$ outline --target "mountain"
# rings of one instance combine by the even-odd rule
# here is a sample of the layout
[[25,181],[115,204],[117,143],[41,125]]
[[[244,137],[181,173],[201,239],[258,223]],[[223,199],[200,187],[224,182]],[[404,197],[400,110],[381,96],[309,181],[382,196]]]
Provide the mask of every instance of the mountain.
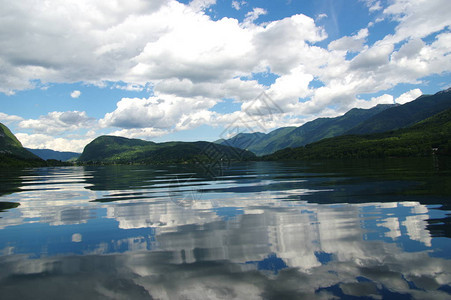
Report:
[[4,124],[0,123],[0,166],[39,166],[45,164],[45,163],[42,159],[25,149],[20,142],[9,129]]
[[265,133],[259,132],[256,132],[252,133],[240,133],[229,139],[225,140],[226,139],[221,139],[215,142],[216,143],[224,145],[238,148],[243,149],[247,149],[251,146],[255,144],[260,142],[266,135]]
[[36,149],[24,148],[26,149],[32,153],[45,160],[51,159],[63,161],[68,161],[77,158],[81,155],[80,153],[72,152],[64,152],[56,151],[48,149]]
[[410,126],[418,122],[434,115],[451,107],[451,88],[432,95],[425,95],[421,96],[415,100],[399,106],[389,108],[370,118],[359,125],[346,132],[346,134],[366,134],[383,132],[393,130]]
[[262,155],[267,153],[271,153],[279,149],[282,149],[288,147],[293,143],[292,139],[290,137],[290,133],[297,128],[295,127],[283,127],[272,131],[265,135],[260,142],[255,144],[248,148],[251,151],[259,155]]
[[122,137],[112,136],[102,136],[97,138],[87,145],[77,161],[82,163],[123,164],[133,163],[140,164],[171,163],[196,163],[200,162],[212,164],[216,164],[220,161],[243,160],[249,160],[257,158],[252,152],[236,148],[208,142],[174,142],[158,143],[136,139],[130,139]]
[[397,157],[428,156],[434,153],[440,155],[451,155],[451,108],[409,127],[382,133],[377,133],[366,135],[345,135],[337,137],[325,139],[302,147],[284,149],[263,158],[265,160],[291,160],[314,159],[357,158],[384,157]]
[[0,123],[0,145],[1,149],[8,148],[22,148],[22,144],[20,142],[9,129],[9,128],[4,125],[5,124]]
[[299,127],[285,127],[277,129],[267,134],[261,133],[241,133],[230,139],[222,141],[221,144],[250,150],[258,155],[262,155],[269,154],[282,149],[290,147],[299,147],[325,138],[338,136],[344,133],[381,112],[394,106],[395,105],[378,105],[370,109],[352,109],[345,114],[341,116],[333,118],[319,118],[306,123]]

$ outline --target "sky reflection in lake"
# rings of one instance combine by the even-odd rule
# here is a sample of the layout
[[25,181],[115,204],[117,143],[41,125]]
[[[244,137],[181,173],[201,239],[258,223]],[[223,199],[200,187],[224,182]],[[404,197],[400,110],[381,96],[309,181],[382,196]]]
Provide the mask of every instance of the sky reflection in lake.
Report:
[[140,166],[78,167],[11,171],[2,173],[0,225],[0,287],[3,299],[21,298],[46,299],[53,298],[64,291],[64,298],[203,299],[269,299],[354,297],[449,299],[451,288],[451,242],[449,234],[449,192],[450,175],[446,163],[428,160],[399,160],[395,161],[291,164],[283,163],[254,163],[234,165],[217,178],[210,178],[200,169],[176,166],[144,167]]

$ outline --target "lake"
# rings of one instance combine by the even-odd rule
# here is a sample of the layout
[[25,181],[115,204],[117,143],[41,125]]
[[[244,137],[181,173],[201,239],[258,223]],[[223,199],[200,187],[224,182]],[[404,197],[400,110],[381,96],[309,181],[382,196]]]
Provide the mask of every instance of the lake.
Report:
[[219,166],[111,166],[47,168],[0,171],[0,299],[334,299],[451,299],[451,160],[434,158],[307,162],[253,162]]

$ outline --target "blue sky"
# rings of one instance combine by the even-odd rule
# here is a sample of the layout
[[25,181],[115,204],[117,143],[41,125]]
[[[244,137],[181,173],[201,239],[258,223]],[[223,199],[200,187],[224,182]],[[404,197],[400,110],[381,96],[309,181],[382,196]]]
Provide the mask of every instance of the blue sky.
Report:
[[97,1],[79,0],[37,2],[32,0],[14,1],[0,0],[2,9],[0,23],[0,122],[6,124],[26,147],[81,152],[84,146],[99,135],[110,134],[156,141],[181,140],[214,140],[228,137],[239,132],[266,131],[285,126],[298,126],[317,117],[331,117],[339,115],[354,107],[369,108],[380,103],[405,103],[423,94],[431,94],[450,87],[451,2],[447,0],[318,0],[314,1],[274,0],[235,1],[225,0],[198,0],[186,1],[164,0]]

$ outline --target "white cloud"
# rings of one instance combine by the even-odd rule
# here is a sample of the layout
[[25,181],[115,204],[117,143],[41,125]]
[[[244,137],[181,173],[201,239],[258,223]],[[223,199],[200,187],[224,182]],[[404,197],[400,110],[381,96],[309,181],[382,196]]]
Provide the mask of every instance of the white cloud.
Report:
[[369,29],[365,28],[361,30],[355,35],[353,36],[346,36],[339,39],[331,42],[328,46],[329,51],[330,50],[342,51],[357,52],[362,51],[364,48],[364,44],[368,35],[368,30]]
[[138,84],[136,84],[130,83],[125,85],[119,84],[115,84],[113,87],[113,88],[127,91],[140,92],[144,90],[145,88],[145,86]]
[[378,11],[382,9],[381,1],[377,0],[359,0],[364,2],[368,8],[370,12]]
[[[34,87],[29,80],[38,78],[43,82],[83,82],[124,81],[128,88],[142,86],[148,83],[164,85],[166,80],[189,80],[195,85],[215,82],[219,83],[267,69],[265,65],[270,67],[283,64],[279,71],[289,72],[288,64],[298,65],[301,53],[317,52],[303,42],[314,42],[326,38],[324,30],[316,27],[312,19],[303,15],[297,15],[270,23],[265,27],[242,28],[237,20],[225,18],[214,22],[202,12],[191,10],[185,5],[175,1],[161,1],[148,7],[145,1],[132,1],[119,10],[108,3],[80,0],[71,5],[48,2],[49,6],[36,6],[25,1],[13,6],[7,1],[3,7],[23,16],[28,22],[15,23],[14,19],[8,20],[3,34],[13,36],[0,51],[0,62],[5,65],[4,80],[0,79],[0,89],[5,92]],[[251,22],[266,11],[257,8],[250,12],[246,22]],[[201,6],[212,5],[215,1],[192,1],[190,6]],[[26,32],[34,32],[40,39],[30,40]],[[290,49],[289,57],[283,58],[281,48]],[[64,39],[66,32],[71,32],[71,39]],[[69,14],[74,22],[64,22]],[[272,55],[274,49],[279,55]],[[17,30],[12,34],[10,28]],[[61,15],[54,12],[61,11]]]
[[211,124],[214,119],[215,113],[207,110],[200,110],[189,114],[184,114],[179,118],[179,122],[176,124],[175,129],[177,131],[190,129],[195,128],[201,125],[206,124]]
[[393,50],[393,45],[389,44],[380,44],[364,50],[351,61],[350,67],[354,69],[365,69],[369,70],[377,71],[377,68],[388,64],[389,62],[390,56]]
[[328,17],[328,15],[324,13],[322,13],[318,15],[317,14],[316,21],[319,21],[320,20]]
[[222,82],[213,82],[195,83],[188,79],[181,79],[173,78],[162,81],[156,85],[154,89],[156,93],[176,95],[189,98],[201,95],[209,99],[212,98],[218,99],[227,98],[233,98],[239,101],[243,101],[254,98],[257,95],[265,88],[255,80],[250,80],[244,81],[237,78],[226,80]]
[[396,59],[399,60],[405,58],[409,59],[410,58],[418,57],[418,56],[423,48],[425,47],[425,43],[420,39],[414,39],[410,40],[401,47],[398,51],[393,53],[392,58],[396,60]]
[[[252,44],[252,37],[253,33],[249,30],[242,29],[236,20],[224,18],[215,22],[204,16],[186,13],[182,7],[167,12],[177,21],[167,27],[169,32],[155,41],[149,41],[140,54],[133,59],[135,66],[131,68],[126,76],[131,79],[143,83],[150,81],[156,82],[176,78],[181,80],[186,79],[198,83],[225,80],[251,72],[255,65],[255,59]],[[160,21],[164,23],[164,18]]]
[[132,98],[123,98],[117,103],[117,107],[115,111],[106,114],[104,118],[100,121],[101,126],[108,127],[117,127],[125,129],[142,128],[165,130],[170,130],[185,117],[189,116],[193,116],[212,107],[217,103],[214,100],[201,97],[186,98],[161,94],[161,95],[146,99]]
[[[271,98],[275,100],[283,112],[290,112],[297,111],[298,113],[302,113],[299,104],[299,98],[306,98],[312,95],[312,91],[309,87],[310,82],[314,79],[313,75],[307,73],[302,66],[292,70],[290,74],[284,75],[276,79],[275,83],[268,89],[267,93]],[[246,102],[243,106],[245,107]]]
[[131,129],[125,129],[119,130],[109,133],[111,135],[117,136],[121,136],[129,138],[152,139],[150,138],[159,137],[165,135],[171,132],[170,130],[166,130],[155,128],[135,128]]
[[412,1],[408,0],[396,0],[382,12],[386,15],[399,23],[393,36],[387,36],[385,40],[397,42],[410,38],[422,38],[439,31],[447,27],[451,26],[451,19],[447,13],[451,10],[451,2],[447,0],[432,0],[428,1],[416,0]]
[[94,119],[87,116],[86,112],[72,111],[67,111],[65,112],[51,112],[44,116],[40,116],[39,119],[29,119],[21,121],[18,125],[19,128],[24,129],[30,129],[37,133],[50,134],[60,134],[65,132],[77,130],[83,128],[88,128],[93,127]]
[[77,152],[81,153],[86,145],[94,139],[92,137],[86,138],[64,138],[60,137],[56,138],[52,135],[40,134],[15,133],[16,137],[17,137],[24,147],[35,149],[51,149],[57,151],[66,151]]
[[192,0],[189,5],[193,10],[197,11],[201,11],[215,4],[216,4],[216,0]]
[[79,98],[81,94],[82,93],[78,90],[75,90],[69,95],[73,98]]
[[289,74],[293,68],[303,65],[306,71],[317,73],[320,68],[329,55],[327,51],[319,47],[311,46],[307,43],[313,43],[321,41],[328,37],[323,28],[316,26],[313,19],[304,15],[295,15],[279,21],[268,24],[264,29],[257,32],[253,38],[253,44],[255,48],[254,57],[257,58],[256,64],[262,65],[261,70],[265,70],[268,68],[273,72],[279,75]]
[[[84,81],[91,77],[94,81],[101,73],[113,71],[120,59],[128,51],[109,52],[116,57],[107,54],[100,58],[94,54],[98,48],[102,47],[102,43],[111,44],[110,37],[108,30],[118,24],[125,22],[130,15],[140,15],[152,12],[161,5],[163,1],[127,1],[127,5],[116,6],[113,1],[48,1],[44,3],[40,3],[25,0],[19,3],[12,3],[8,1],[1,1],[2,10],[15,17],[1,19],[0,34],[3,46],[0,52],[0,63],[3,73],[8,74],[0,79],[0,90],[8,90],[33,88],[32,79],[39,79],[43,82],[74,82],[78,79]],[[128,42],[128,38],[122,34],[123,43]],[[105,34],[100,39],[99,33]]]
[[255,20],[256,20],[262,15],[266,15],[267,13],[267,11],[265,9],[256,7],[258,8],[255,8],[251,11],[247,13],[243,22],[244,26],[249,26],[253,24]]
[[395,100],[396,103],[400,104],[404,104],[411,101],[416,99],[422,95],[422,91],[421,90],[417,88],[404,93],[397,98]]
[[247,2],[245,1],[237,1],[233,0],[231,4],[234,9],[236,10],[240,10],[243,6],[247,4]]
[[354,107],[367,109],[375,106],[379,104],[394,104],[394,100],[392,95],[384,94],[378,97],[373,97],[369,100],[357,100],[356,102],[356,106]]
[[402,46],[399,51],[393,53],[391,59],[391,67],[389,76],[398,77],[397,81],[393,81],[396,83],[401,82],[409,82],[413,83],[417,82],[417,79],[432,74],[439,74],[450,71],[451,65],[451,61],[448,57],[449,47],[445,45],[451,41],[451,33],[446,32],[436,36],[436,40],[431,45],[426,45],[422,40],[416,39],[412,39]]
[[3,123],[8,124],[10,123],[22,121],[23,119],[22,117],[15,115],[10,115],[0,112],[0,122]]
[[356,83],[351,82],[350,77],[346,77],[341,82],[337,81],[332,82],[327,86],[321,87],[315,90],[314,94],[311,100],[306,102],[302,104],[302,112],[307,115],[311,114],[316,115],[322,115],[322,111],[327,110],[328,105],[335,105],[337,113],[343,113],[354,106],[355,102],[357,101],[355,93],[353,92]]

